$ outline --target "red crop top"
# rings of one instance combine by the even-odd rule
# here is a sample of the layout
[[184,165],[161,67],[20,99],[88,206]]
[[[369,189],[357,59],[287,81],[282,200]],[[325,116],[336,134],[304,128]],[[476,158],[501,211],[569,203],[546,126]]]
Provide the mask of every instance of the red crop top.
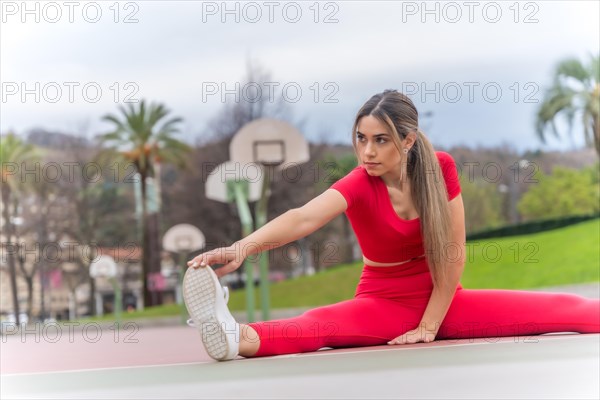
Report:
[[[420,230],[420,222],[419,218],[404,220],[397,215],[392,205],[386,185],[381,178],[368,175],[363,166],[359,165],[344,177],[333,184],[331,188],[340,192],[344,197],[348,205],[346,213],[356,235],[364,256],[375,262],[386,263],[398,263],[424,254],[423,242]],[[445,152],[437,151],[436,155],[440,164],[445,182],[449,201],[455,198],[461,192],[456,165],[451,155]]]

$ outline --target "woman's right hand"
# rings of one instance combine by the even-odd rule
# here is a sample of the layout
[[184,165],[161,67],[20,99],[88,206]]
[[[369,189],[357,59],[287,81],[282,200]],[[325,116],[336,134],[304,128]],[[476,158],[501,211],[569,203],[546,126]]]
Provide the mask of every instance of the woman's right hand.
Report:
[[240,267],[244,260],[244,257],[237,252],[233,246],[229,247],[224,247],[215,249],[201,254],[195,257],[187,263],[188,267],[199,268],[209,266],[215,264],[221,264],[224,266],[215,270],[215,272],[219,278],[235,270]]

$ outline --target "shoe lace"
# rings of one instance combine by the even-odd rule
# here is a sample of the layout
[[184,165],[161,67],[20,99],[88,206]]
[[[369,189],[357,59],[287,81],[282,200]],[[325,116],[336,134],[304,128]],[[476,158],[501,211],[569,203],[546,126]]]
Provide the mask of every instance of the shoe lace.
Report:
[[[224,296],[226,304],[228,304],[229,296],[229,291],[228,287],[224,286],[226,287],[222,287],[224,292]],[[196,326],[195,322],[191,318],[186,321],[186,322],[188,326],[193,327],[195,328]]]

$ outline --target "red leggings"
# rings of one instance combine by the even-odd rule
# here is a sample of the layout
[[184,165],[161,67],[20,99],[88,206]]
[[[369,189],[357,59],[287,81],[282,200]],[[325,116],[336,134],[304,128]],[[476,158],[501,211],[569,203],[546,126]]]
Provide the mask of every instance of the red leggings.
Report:
[[[259,351],[252,357],[309,352],[325,347],[337,348],[382,345],[402,334],[417,327],[426,308],[433,286],[430,273],[423,259],[391,267],[374,267],[365,265],[353,299],[309,310],[300,316],[292,318],[252,323],[248,324],[258,332],[260,339]],[[600,333],[600,300],[586,298],[571,294],[512,290],[477,290],[465,289],[460,284],[435,339],[456,339],[532,335],[554,332]]]

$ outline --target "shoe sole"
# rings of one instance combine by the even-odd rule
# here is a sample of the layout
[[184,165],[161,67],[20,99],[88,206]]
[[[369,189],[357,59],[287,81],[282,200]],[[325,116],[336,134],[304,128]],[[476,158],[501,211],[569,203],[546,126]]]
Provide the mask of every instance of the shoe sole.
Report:
[[[229,313],[223,297],[224,295],[217,277],[210,266],[197,268],[188,268],[183,281],[183,295],[185,304],[189,314],[201,334],[203,344],[210,357],[217,360],[224,360],[234,358],[236,353],[230,344],[224,326],[235,322]],[[217,301],[219,295],[223,301]],[[224,321],[230,323],[225,325]]]

